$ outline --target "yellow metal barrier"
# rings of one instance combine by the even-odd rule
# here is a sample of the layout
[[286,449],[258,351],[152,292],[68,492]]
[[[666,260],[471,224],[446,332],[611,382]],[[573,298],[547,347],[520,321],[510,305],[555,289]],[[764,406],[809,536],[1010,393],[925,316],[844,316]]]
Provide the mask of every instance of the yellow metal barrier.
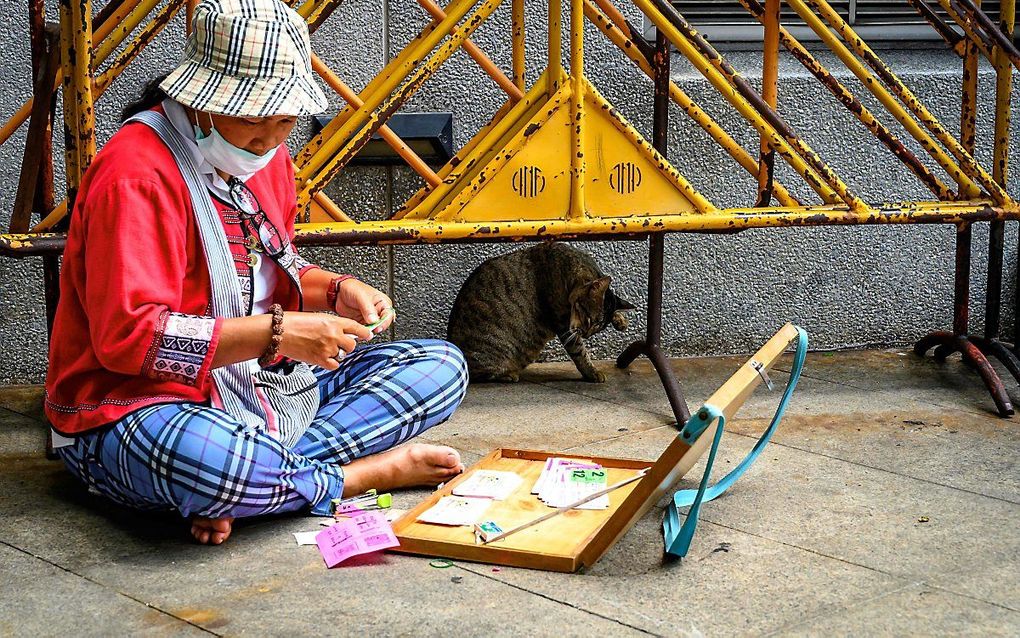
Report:
[[[525,80],[524,0],[509,0],[510,70],[501,70],[471,38],[504,0],[452,0],[442,9],[432,0],[417,0],[430,21],[358,94],[316,56],[312,67],[348,105],[294,156],[300,216],[298,243],[322,245],[419,243],[557,238],[630,237],[653,235],[652,289],[661,281],[661,234],[667,232],[733,232],[749,228],[861,224],[953,223],[958,227],[956,319],[953,332],[923,340],[917,347],[938,345],[937,357],[958,349],[981,369],[1002,414],[1013,410],[980,349],[1002,358],[1020,379],[1020,360],[999,350],[992,332],[982,341],[966,334],[971,223],[988,221],[992,227],[986,323],[998,331],[1003,222],[1020,218],[1020,207],[1006,191],[1012,68],[1020,68],[1020,54],[1012,42],[1015,0],[1003,0],[997,24],[972,0],[908,0],[963,59],[960,137],[955,138],[825,0],[735,0],[764,25],[762,91],[757,91],[665,0],[629,0],[658,31],[655,47],[645,42],[612,0],[570,0],[570,22],[564,35],[560,0],[549,0],[543,73],[529,86]],[[190,15],[194,0],[112,0],[94,17],[88,0],[61,4],[59,37],[46,33],[44,0],[29,0],[35,94],[0,130],[1,144],[32,115],[28,147],[40,149],[26,155],[10,232],[0,237],[0,252],[16,256],[59,253],[69,203],[95,151],[94,102],[183,5]],[[933,201],[867,202],[784,119],[778,87],[778,47],[783,46],[934,195]],[[444,167],[430,168],[385,124],[421,87],[435,78],[460,49],[506,94],[506,101]],[[350,218],[321,192],[377,133],[422,179],[424,185],[386,220],[362,221]],[[667,157],[668,102],[676,104],[756,180],[746,208],[720,208],[696,189]],[[590,23],[654,82],[655,101],[653,141],[648,141],[605,99],[584,71],[585,23]],[[948,182],[908,150],[898,136],[785,29],[792,21],[808,26],[948,177]],[[754,157],[669,78],[670,50],[677,50],[758,136]],[[990,170],[975,159],[976,76],[980,55],[996,70],[995,129]],[[53,127],[50,94],[62,84],[68,197],[55,202],[48,137]],[[340,0],[287,0],[314,29],[328,19]],[[775,179],[777,161],[786,162],[817,197],[803,203]],[[647,349],[657,349],[657,326],[650,326]],[[946,24],[933,8],[937,2],[954,24]],[[566,35],[569,57],[565,64],[561,50]]]

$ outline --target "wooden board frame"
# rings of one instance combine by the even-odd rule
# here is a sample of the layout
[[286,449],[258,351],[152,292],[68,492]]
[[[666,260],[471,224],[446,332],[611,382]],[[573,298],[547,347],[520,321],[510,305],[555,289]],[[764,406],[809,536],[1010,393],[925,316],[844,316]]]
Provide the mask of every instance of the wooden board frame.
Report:
[[[666,495],[709,448],[717,426],[717,421],[708,427],[691,446],[676,437],[655,462],[506,448],[497,449],[396,521],[393,528],[401,545],[391,551],[561,572],[573,572],[592,565],[657,502]],[[646,478],[611,492],[608,510],[572,510],[488,545],[476,544],[472,528],[442,526],[417,522],[417,517],[444,496],[451,495],[456,486],[478,469],[515,471],[525,479],[507,500],[494,502],[485,518],[496,522],[506,530],[550,511],[530,491],[547,458],[554,456],[591,460],[609,469],[608,484],[613,484],[647,468]],[[798,334],[795,326],[786,324],[705,402],[718,408],[730,419],[762,380],[756,364],[769,370]]]

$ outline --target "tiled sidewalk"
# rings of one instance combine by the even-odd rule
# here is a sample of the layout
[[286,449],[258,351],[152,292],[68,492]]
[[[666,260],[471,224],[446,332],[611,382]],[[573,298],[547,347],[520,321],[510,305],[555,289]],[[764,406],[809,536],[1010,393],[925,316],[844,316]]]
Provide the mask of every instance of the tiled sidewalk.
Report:
[[[654,509],[589,571],[572,576],[459,562],[453,569],[432,569],[426,559],[392,554],[327,571],[314,547],[296,547],[290,532],[314,529],[307,519],[292,517],[239,523],[225,546],[205,547],[190,543],[183,520],[170,516],[141,516],[93,500],[56,463],[43,459],[38,387],[0,389],[0,576],[0,635],[93,635],[146,634],[575,636],[580,635],[787,635],[1020,634],[1020,418],[997,419],[977,377],[955,360],[943,365],[895,350],[810,355],[800,387],[771,446],[729,494],[703,507],[702,522],[687,560],[663,563],[659,508]],[[456,446],[470,463],[499,445],[653,459],[676,433],[668,424],[668,405],[648,364],[639,362],[626,372],[602,363],[610,379],[604,386],[582,383],[569,363],[532,366],[525,381],[513,386],[474,386],[454,419],[426,434],[430,440]],[[749,450],[780,396],[760,388],[729,428],[717,464],[727,469]],[[693,405],[705,399],[744,358],[678,360],[675,364]],[[401,492],[395,506],[408,508],[426,492]],[[683,483],[692,486],[699,465]]]

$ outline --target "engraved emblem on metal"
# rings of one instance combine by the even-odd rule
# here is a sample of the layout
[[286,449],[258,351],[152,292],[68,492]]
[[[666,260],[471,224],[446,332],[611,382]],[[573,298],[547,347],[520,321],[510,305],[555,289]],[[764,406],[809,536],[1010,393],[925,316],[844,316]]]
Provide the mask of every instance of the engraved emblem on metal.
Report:
[[641,185],[642,179],[642,174],[640,168],[632,162],[620,162],[615,165],[610,172],[609,177],[610,186],[619,193],[625,195],[632,193]]
[[536,166],[523,166],[511,177],[511,185],[514,191],[522,198],[533,198],[540,194],[544,191],[546,184],[546,180],[540,168]]

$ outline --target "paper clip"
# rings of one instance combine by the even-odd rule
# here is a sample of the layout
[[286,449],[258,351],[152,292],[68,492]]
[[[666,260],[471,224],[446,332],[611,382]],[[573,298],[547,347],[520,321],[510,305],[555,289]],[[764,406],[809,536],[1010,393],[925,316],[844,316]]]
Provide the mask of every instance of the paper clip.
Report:
[[334,515],[369,510],[389,509],[392,505],[392,496],[390,493],[378,494],[376,489],[371,489],[364,494],[344,499],[332,499],[331,503]]

